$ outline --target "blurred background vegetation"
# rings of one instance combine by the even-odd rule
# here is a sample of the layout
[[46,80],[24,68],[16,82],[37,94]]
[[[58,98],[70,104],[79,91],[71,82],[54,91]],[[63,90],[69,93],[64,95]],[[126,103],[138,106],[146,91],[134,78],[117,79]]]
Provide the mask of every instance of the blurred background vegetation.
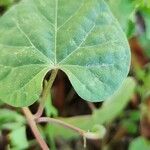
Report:
[[[100,140],[93,141],[88,139],[86,149],[89,150],[141,150],[150,150],[150,0],[106,0],[110,6],[111,10],[118,20],[127,36],[130,44],[132,55],[132,62],[129,76],[120,89],[111,97],[103,103],[99,103],[93,104],[83,101],[75,92],[65,74],[60,71],[52,89],[51,96],[48,98],[44,114],[51,117],[58,117],[62,120],[86,130],[96,131],[101,135],[106,131],[105,136]],[[40,149],[33,136],[20,109],[11,107],[0,102],[0,150],[10,149],[13,150],[36,150]],[[39,126],[40,130],[47,143],[48,143],[52,150],[83,150],[83,139],[76,134],[67,129],[57,126],[43,124]],[[0,0],[0,15],[4,15],[2,14],[13,5],[19,1],[17,0]],[[37,103],[30,107],[35,112],[38,105]],[[105,126],[105,130],[103,129],[101,125]]]

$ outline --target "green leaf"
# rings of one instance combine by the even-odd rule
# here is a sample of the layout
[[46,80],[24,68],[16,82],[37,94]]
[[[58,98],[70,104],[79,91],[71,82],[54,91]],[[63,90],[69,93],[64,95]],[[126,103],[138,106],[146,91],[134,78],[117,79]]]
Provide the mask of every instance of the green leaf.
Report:
[[139,137],[135,139],[134,139],[131,143],[129,147],[129,150],[149,150],[150,148],[150,141],[147,140],[143,137]]
[[115,16],[118,20],[125,32],[127,33],[129,26],[129,19],[130,21],[133,16],[132,15],[134,14],[135,10],[136,2],[135,4],[134,0],[130,1],[132,0],[117,0],[117,3],[116,0],[107,0],[110,7]]
[[10,133],[9,137],[11,141],[11,143],[13,147],[12,149],[17,150],[17,149],[20,150],[27,149],[29,145],[27,139],[26,134],[26,130],[25,126],[19,128],[15,130],[14,130]]
[[142,100],[148,99],[146,98],[149,97],[150,93],[150,83],[149,85],[150,81],[150,65],[148,64],[145,69],[145,70],[141,68],[137,68],[136,71],[136,77],[143,82],[143,84],[138,86],[137,89],[140,94],[142,98]]
[[130,119],[125,119],[121,122],[121,126],[130,134],[135,134],[139,131],[138,130],[137,122],[134,122]]
[[8,129],[10,130],[15,129],[21,126],[26,122],[24,117],[20,114],[14,111],[13,111],[6,109],[0,109],[0,115],[1,113],[0,118],[0,130],[4,129]]
[[[130,99],[134,92],[136,84],[134,80],[132,78],[128,78],[124,83],[122,87],[111,97],[106,101],[103,104],[101,108],[101,109],[95,111],[93,115],[95,119],[95,121],[97,121],[102,124],[105,123],[111,122],[115,117],[119,115],[119,114],[125,107],[130,100]],[[97,118],[101,117],[100,118],[100,119]]]
[[92,133],[98,134],[98,136],[100,139],[104,138],[104,137],[106,134],[106,128],[104,126],[97,124],[93,126],[91,134]]
[[[122,112],[126,105],[129,101],[132,96],[133,96],[136,85],[135,80],[132,78],[127,78],[123,83],[123,84],[115,94],[110,98],[109,98],[108,102],[106,101],[102,107],[97,110],[91,115],[78,116],[74,117],[66,118],[58,118],[61,120],[72,125],[73,125],[86,131],[94,131],[98,126],[96,125],[100,125],[108,123],[113,120]],[[45,127],[45,134],[46,134],[53,137],[56,136],[60,136],[60,135],[65,138],[72,138],[76,136],[78,136],[78,134],[77,134],[71,130],[67,130],[63,127],[62,126],[58,126],[51,124]],[[102,131],[100,135],[104,135],[104,130],[99,130]],[[56,131],[58,132],[55,132]]]
[[145,25],[146,29],[145,33],[144,33],[139,37],[139,41],[144,50],[144,51],[146,55],[146,56],[150,58],[150,49],[149,51],[150,43],[150,18],[149,20],[150,16],[150,7],[147,7],[147,4],[146,6],[140,7],[139,10],[144,20]]
[[54,107],[52,103],[51,94],[49,94],[47,98],[45,106],[45,110],[46,116],[51,117],[51,116],[55,117],[58,116],[58,112],[56,108]]
[[8,6],[14,2],[16,0],[0,0],[0,5],[4,6]]
[[130,52],[127,40],[120,26],[110,11],[106,3],[102,0],[78,0],[74,1],[62,0],[58,1],[58,0],[51,1],[47,0],[22,0],[20,3],[10,9],[0,20],[0,47],[0,99],[9,104],[15,106],[23,106],[30,105],[36,101],[41,91],[41,86],[44,76],[49,70],[57,68],[65,72],[69,78],[74,88],[82,99],[94,102],[101,101],[105,99],[116,91],[122,83],[122,82],[128,74],[130,62]]

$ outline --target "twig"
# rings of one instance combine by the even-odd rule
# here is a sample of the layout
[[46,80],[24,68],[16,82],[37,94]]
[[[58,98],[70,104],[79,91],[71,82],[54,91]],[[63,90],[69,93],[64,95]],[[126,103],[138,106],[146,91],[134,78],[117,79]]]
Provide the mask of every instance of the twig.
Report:
[[46,117],[43,117],[36,119],[37,123],[48,123],[60,125],[64,127],[65,128],[70,129],[76,132],[82,136],[84,136],[87,132],[81,129],[69,124],[57,119]]
[[25,115],[27,119],[29,125],[36,139],[40,146],[43,150],[49,150],[49,149],[46,143],[43,139],[37,127],[36,123],[34,119],[35,119],[33,115],[30,111],[29,108],[25,107],[21,109],[23,110],[23,112]]
[[49,123],[63,126],[65,128],[70,129],[74,131],[80,135],[84,138],[93,140],[100,139],[99,133],[87,131],[81,129],[70,124],[66,123],[63,121],[57,119],[46,117],[41,117],[34,120],[38,123]]
[[96,108],[94,104],[90,102],[87,102],[88,105],[92,112],[95,110],[96,110]]
[[46,84],[45,86],[44,84],[44,87],[42,95],[40,99],[40,104],[36,114],[34,115],[36,119],[37,118],[41,117],[42,114],[44,109],[46,99],[48,94],[49,94],[49,90],[50,90],[57,75],[58,69],[54,70],[53,69],[49,80]]

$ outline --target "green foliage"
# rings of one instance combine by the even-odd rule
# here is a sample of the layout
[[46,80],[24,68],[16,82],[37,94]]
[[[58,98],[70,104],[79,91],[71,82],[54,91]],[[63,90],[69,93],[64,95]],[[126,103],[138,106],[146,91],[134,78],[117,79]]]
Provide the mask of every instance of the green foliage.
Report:
[[141,6],[146,8],[150,8],[150,1],[148,0],[133,0],[135,1],[137,5],[141,7]]
[[[133,22],[133,18],[135,11],[135,6],[136,6],[134,1],[132,0],[107,0],[113,13],[118,20],[125,32],[128,33],[128,30],[130,30],[130,24],[132,20]],[[128,36],[129,36],[132,34],[130,33]]]
[[[70,118],[58,118],[61,120],[68,123],[78,127],[84,130],[89,131],[87,130],[94,131],[95,127],[98,127],[99,125],[109,123],[109,122],[114,120],[123,110],[129,101],[132,96],[134,92],[135,86],[136,86],[135,81],[131,78],[127,78],[124,82],[121,88],[111,97],[110,97],[108,101],[105,101],[102,107],[94,112],[93,115],[81,116],[74,117]],[[67,129],[67,130],[59,126],[53,125],[48,125],[45,129],[45,133],[52,137],[56,136],[60,136],[60,135],[65,138],[70,138],[78,135]],[[101,134],[103,131],[105,130],[101,130]],[[105,128],[100,128],[103,129]],[[55,132],[56,131],[58,132]]]
[[22,150],[27,148],[28,147],[28,143],[26,138],[25,125],[26,122],[24,116],[23,116],[20,114],[14,111],[7,109],[0,109],[0,131],[1,131],[5,130],[10,131],[8,138],[9,136],[9,138],[11,150]]
[[0,118],[0,130],[5,129],[11,130],[16,129],[20,127],[25,124],[25,118],[21,115],[18,113],[17,112],[6,109],[0,109],[0,115],[1,113]]
[[137,123],[138,122],[134,122],[130,119],[124,119],[121,123],[122,127],[127,130],[128,133],[132,134],[136,134],[138,130]]
[[11,150],[23,150],[27,148],[28,148],[29,144],[27,140],[26,133],[26,128],[27,127],[23,126],[19,128],[17,128],[17,129],[12,131],[9,136],[10,140],[11,138],[11,143],[12,147]]
[[139,92],[142,98],[142,100],[143,100],[149,96],[150,94],[150,83],[149,85],[150,81],[150,65],[147,65],[145,70],[138,68],[136,71],[136,75],[138,79],[142,82],[142,85],[139,85],[137,89]]
[[149,20],[150,16],[150,8],[143,8],[142,10],[141,8],[142,15],[143,15],[146,26],[146,33],[145,33],[148,40],[150,40],[150,18]]
[[100,139],[104,138],[104,137],[106,133],[106,128],[104,126],[97,124],[98,125],[94,125],[91,131],[92,132],[96,134],[97,134],[97,135]]
[[150,58],[150,18],[149,20],[150,16],[150,7],[146,7],[145,5],[140,7],[139,6],[139,10],[142,16],[145,23],[146,29],[144,30],[146,30],[139,38],[140,43],[141,45],[144,49],[145,53],[147,56],[148,57]]
[[131,142],[129,149],[130,150],[149,150],[150,148],[150,142],[144,138],[143,137],[139,137],[135,139]]
[[52,105],[52,102],[51,95],[49,94],[46,101],[45,108],[46,116],[52,117],[51,116],[55,117],[58,116],[58,112],[56,108]]
[[126,38],[118,23],[110,11],[106,3],[102,0],[81,0],[73,1],[63,0],[59,1],[39,0],[22,0],[20,3],[10,9],[0,20],[0,36],[0,48],[0,100],[14,106],[29,106],[37,100],[42,89],[42,82],[45,75],[49,70],[57,68],[63,70],[69,78],[74,88],[83,99],[94,102],[103,100],[105,99],[116,91],[128,73],[130,62],[130,53],[128,43]]
[[119,115],[119,114],[128,103],[130,100],[130,98],[133,94],[135,89],[135,85],[136,85],[134,80],[132,78],[128,78],[124,83],[122,87],[111,97],[106,101],[103,104],[101,108],[101,109],[95,111],[94,114],[95,121],[99,121],[99,123],[104,124],[102,123],[107,123],[111,121],[117,116]]
[[[147,30],[145,34],[148,35],[149,35],[149,30],[150,30],[149,26],[150,22],[149,20],[150,10],[150,1],[148,0],[107,0],[108,3],[113,13],[118,20],[126,34],[129,38],[131,38],[137,34],[136,14],[136,13],[138,10],[141,14],[142,12],[142,18],[143,16],[146,24],[146,30]],[[146,44],[148,45],[148,40]]]
[[126,110],[126,111],[121,113],[121,115],[119,115],[120,123],[119,123],[124,130],[125,128],[125,131],[132,135],[138,134],[136,133],[139,131],[139,127],[138,125],[141,115],[139,110]]
[[14,2],[14,0],[0,0],[0,5],[4,6],[8,6]]

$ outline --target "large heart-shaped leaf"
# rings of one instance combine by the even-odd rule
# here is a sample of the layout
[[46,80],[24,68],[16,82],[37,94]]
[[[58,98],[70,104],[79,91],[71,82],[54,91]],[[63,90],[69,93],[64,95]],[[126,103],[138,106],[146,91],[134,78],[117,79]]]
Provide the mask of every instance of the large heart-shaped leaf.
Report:
[[119,86],[127,75],[129,70],[130,58],[129,46],[127,40],[118,23],[110,11],[106,3],[102,0],[23,0],[20,3],[10,9],[0,20],[0,99],[11,105],[18,106],[23,106],[30,105],[36,101],[41,91],[41,84],[46,73],[50,70],[56,68],[63,70],[67,75],[76,91],[83,99],[94,102],[103,100],[114,92]]

